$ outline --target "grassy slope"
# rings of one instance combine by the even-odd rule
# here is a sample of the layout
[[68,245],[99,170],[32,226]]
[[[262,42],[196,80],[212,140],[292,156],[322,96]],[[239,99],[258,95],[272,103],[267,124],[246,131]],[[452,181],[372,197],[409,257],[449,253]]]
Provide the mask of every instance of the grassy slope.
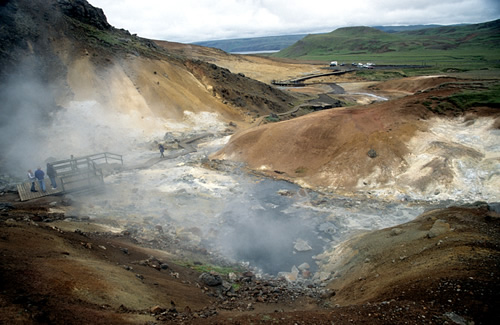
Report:
[[247,38],[223,40],[197,42],[193,44],[209,47],[218,48],[228,52],[239,52],[262,51],[270,51],[283,49],[291,45],[306,36],[304,33],[300,35],[290,35],[276,36],[252,38]]
[[500,20],[480,24],[431,28],[393,33],[387,33],[374,28],[366,27],[355,27],[341,28],[327,34],[317,35],[310,35],[273,56],[299,59],[328,61],[333,59],[347,63],[356,62],[373,62],[379,64],[421,64],[442,66],[455,65],[461,65],[471,68],[478,68],[499,65],[500,59]]

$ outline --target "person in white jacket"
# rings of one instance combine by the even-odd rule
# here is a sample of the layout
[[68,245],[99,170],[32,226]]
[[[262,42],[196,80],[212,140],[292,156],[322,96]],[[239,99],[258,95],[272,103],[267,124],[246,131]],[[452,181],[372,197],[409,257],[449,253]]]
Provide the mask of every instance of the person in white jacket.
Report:
[[31,169],[29,169],[27,174],[30,182],[31,182],[31,192],[37,192],[37,190],[35,188],[35,181],[36,179],[34,174]]

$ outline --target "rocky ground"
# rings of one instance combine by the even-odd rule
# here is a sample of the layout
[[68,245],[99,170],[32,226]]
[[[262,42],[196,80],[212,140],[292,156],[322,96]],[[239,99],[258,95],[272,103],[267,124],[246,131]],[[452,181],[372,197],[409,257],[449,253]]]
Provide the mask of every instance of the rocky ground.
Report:
[[262,279],[247,271],[233,267],[229,273],[210,271],[210,254],[202,249],[190,249],[174,238],[163,236],[159,228],[148,243],[138,234],[104,220],[90,220],[86,217],[66,216],[64,211],[73,204],[70,196],[48,197],[20,203],[15,193],[3,193],[1,197],[0,240],[1,258],[0,321],[6,324],[65,324],[74,323],[115,324],[244,324],[267,323],[294,324],[338,324],[359,323],[382,324],[493,324],[500,319],[494,308],[499,304],[500,222],[497,205],[478,204],[429,212],[409,223],[360,236],[330,252],[324,267],[334,272],[334,279],[327,284],[295,285],[281,278]]

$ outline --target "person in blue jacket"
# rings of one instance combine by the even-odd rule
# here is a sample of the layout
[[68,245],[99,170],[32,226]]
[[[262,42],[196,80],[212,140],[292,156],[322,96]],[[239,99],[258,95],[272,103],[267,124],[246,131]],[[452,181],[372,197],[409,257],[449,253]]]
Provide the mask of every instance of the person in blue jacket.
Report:
[[160,151],[160,157],[163,158],[164,158],[164,150],[165,150],[163,145],[161,144],[160,143],[158,147]]
[[39,166],[35,172],[35,177],[38,181],[41,189],[42,189],[42,192],[46,192],[46,188],[44,180],[45,173],[42,170]]

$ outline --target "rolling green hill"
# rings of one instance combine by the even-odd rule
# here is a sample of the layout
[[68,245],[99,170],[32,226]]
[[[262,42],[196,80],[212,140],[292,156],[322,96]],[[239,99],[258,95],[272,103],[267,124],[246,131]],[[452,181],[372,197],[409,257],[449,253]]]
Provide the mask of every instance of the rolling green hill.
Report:
[[478,24],[446,26],[388,33],[375,28],[367,27],[353,27],[341,28],[326,34],[309,35],[287,48],[272,55],[277,57],[292,58],[310,60],[333,60],[349,62],[368,61],[380,64],[429,64],[433,65],[462,64],[475,68],[483,66],[500,65],[500,20]]
[[294,35],[272,36],[267,37],[245,38],[223,40],[205,41],[192,43],[198,45],[208,47],[218,48],[226,52],[245,52],[268,51],[277,51],[285,48],[293,44],[307,35],[305,34],[301,34],[299,35]]

